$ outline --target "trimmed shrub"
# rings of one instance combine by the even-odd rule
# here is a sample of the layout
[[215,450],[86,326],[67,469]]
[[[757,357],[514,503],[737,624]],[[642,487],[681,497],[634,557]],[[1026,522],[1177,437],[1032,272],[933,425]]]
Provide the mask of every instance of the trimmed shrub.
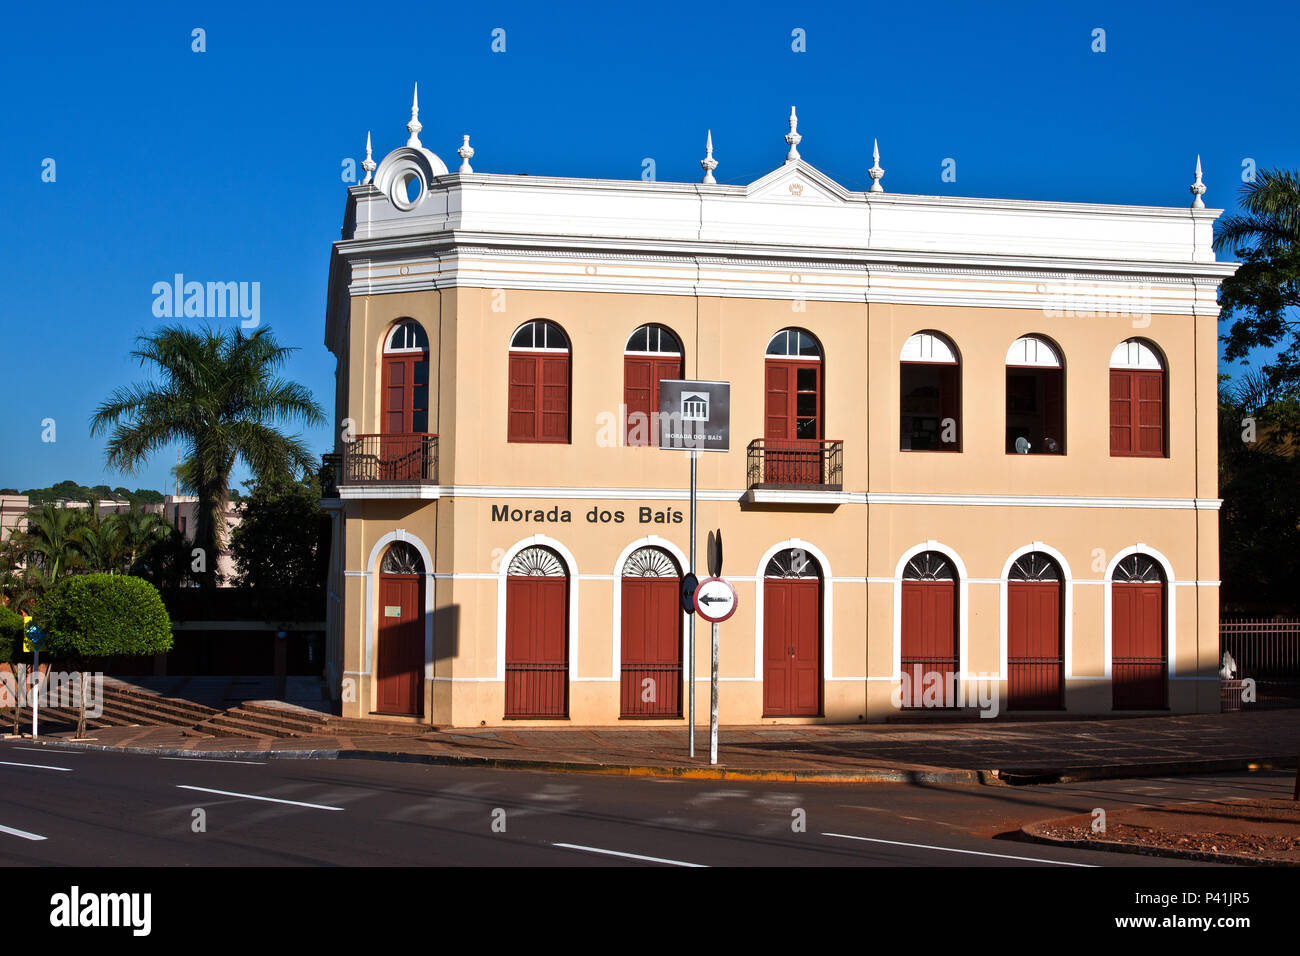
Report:
[[88,660],[116,655],[147,655],[166,652],[173,644],[170,620],[158,590],[142,578],[107,573],[69,576],[37,600],[33,621],[47,633],[40,649],[53,657],[81,664]]

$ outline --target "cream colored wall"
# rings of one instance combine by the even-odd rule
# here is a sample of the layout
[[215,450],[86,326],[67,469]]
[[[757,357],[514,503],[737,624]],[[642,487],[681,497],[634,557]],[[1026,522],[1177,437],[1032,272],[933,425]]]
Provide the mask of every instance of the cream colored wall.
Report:
[[[969,579],[969,672],[1000,671],[1000,576],[1013,550],[1039,540],[1063,554],[1074,582],[1068,707],[1080,713],[1110,710],[1110,687],[1104,681],[1104,567],[1118,550],[1141,543],[1164,554],[1174,569],[1176,606],[1175,669],[1181,676],[1212,676],[1217,666],[1217,588],[1189,583],[1218,580],[1217,512],[1179,508],[1011,507],[845,503],[823,506],[742,504],[746,444],[763,433],[763,351],[772,333],[794,325],[815,332],[825,351],[825,435],[844,440],[844,488],[856,492],[1163,498],[1215,497],[1214,317],[1154,316],[1140,329],[1128,317],[1051,319],[1036,311],[808,302],[801,312],[790,301],[460,289],[357,298],[352,305],[348,409],[360,433],[379,431],[379,358],[383,336],[397,317],[416,318],[430,335],[440,440],[440,485],[559,487],[578,489],[686,489],[690,466],[683,454],[602,444],[601,416],[616,417],[622,397],[622,346],[635,327],[653,321],[672,327],[686,346],[686,376],[732,382],[732,450],[699,459],[700,489],[735,491],[737,500],[700,501],[700,560],[706,530],[720,526],[726,542],[726,571],[741,595],[739,610],[721,629],[722,720],[755,724],[761,717],[761,675],[754,672],[760,556],[794,536],[823,551],[832,578],[831,679],[824,684],[825,720],[847,721],[888,716],[894,649],[894,576],[903,551],[932,539],[959,553]],[[436,585],[435,680],[427,686],[426,714],[440,724],[501,724],[503,686],[496,682],[501,557],[521,540],[539,533],[560,541],[576,558],[579,628],[570,714],[573,723],[615,723],[619,689],[613,678],[615,561],[628,543],[654,533],[687,550],[687,502],[654,499],[597,500],[577,489],[570,500],[452,497],[437,501],[349,501],[345,569],[363,572],[375,541],[396,527],[418,536],[435,556]],[[507,345],[517,326],[537,316],[560,323],[572,341],[572,442],[567,445],[506,443]],[[907,337],[919,330],[940,330],[962,353],[962,453],[899,452],[898,356]],[[1067,455],[1011,457],[1004,452],[1005,353],[1016,336],[1043,333],[1059,344],[1066,363]],[[1154,341],[1168,360],[1169,458],[1111,459],[1108,448],[1108,362],[1114,345],[1135,334]],[[368,713],[373,692],[363,657],[366,612],[364,578],[346,577],[345,669],[360,678],[355,713]],[[1192,680],[1172,682],[1169,701],[1174,710],[1217,709],[1217,684]],[[571,523],[492,521],[492,507],[571,511]],[[639,508],[682,513],[679,524],[640,523]],[[708,674],[708,627],[697,631],[697,674]],[[626,513],[623,524],[587,522],[591,507]]]

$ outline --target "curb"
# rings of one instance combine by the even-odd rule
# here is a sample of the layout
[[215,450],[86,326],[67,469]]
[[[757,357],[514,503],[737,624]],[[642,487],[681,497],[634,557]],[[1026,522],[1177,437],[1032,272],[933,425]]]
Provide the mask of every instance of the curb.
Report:
[[1034,832],[1037,827],[1059,821],[1040,821],[1039,823],[1026,825],[1018,831],[1027,840],[1036,844],[1146,856],[1243,866],[1289,867],[1300,867],[1300,863],[1262,858],[1253,856],[1146,846],[1115,841],[1094,841],[1057,838]]
[[982,784],[997,784],[997,771],[939,769],[848,771],[816,770],[785,771],[716,767],[683,767],[625,764],[607,764],[535,759],[482,757],[453,754],[426,754],[345,749],[283,750],[194,750],[160,747],[130,747],[67,742],[49,743],[37,741],[53,750],[79,750],[204,759],[308,759],[371,760],[432,765],[551,772],[585,773],[602,775],[710,780],[741,780],[767,782]]
[[1055,770],[1009,770],[992,771],[1002,783],[1013,786],[1082,782],[1098,780],[1153,776],[1180,776],[1238,771],[1281,770],[1296,769],[1296,759],[1276,756],[1265,757],[1223,758],[1172,762],[1168,761],[1136,764],[1088,766]]

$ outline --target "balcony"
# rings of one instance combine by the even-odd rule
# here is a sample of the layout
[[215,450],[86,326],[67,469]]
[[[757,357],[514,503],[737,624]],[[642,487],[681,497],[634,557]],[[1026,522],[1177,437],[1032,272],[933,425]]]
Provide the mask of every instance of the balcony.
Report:
[[438,436],[434,434],[417,433],[394,435],[360,434],[344,444],[336,476],[339,496],[343,498],[382,498],[437,497]]
[[843,491],[843,441],[800,439],[787,440],[755,439],[749,443],[747,454],[747,483],[750,501],[795,502],[806,500],[810,502],[827,501],[829,496]]

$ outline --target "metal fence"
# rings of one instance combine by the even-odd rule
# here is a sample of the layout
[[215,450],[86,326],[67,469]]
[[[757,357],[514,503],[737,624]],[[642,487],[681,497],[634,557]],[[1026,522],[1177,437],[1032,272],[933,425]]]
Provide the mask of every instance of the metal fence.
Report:
[[750,442],[747,451],[747,479],[749,488],[758,488],[842,490],[843,440],[794,439],[790,440],[757,439]]
[[[1232,618],[1220,620],[1220,666],[1225,652],[1232,656],[1236,671],[1233,679],[1223,679],[1221,701],[1223,710],[1232,710],[1289,707],[1300,707],[1300,620]],[[1254,702],[1243,699],[1244,682],[1248,679],[1254,682]]]

